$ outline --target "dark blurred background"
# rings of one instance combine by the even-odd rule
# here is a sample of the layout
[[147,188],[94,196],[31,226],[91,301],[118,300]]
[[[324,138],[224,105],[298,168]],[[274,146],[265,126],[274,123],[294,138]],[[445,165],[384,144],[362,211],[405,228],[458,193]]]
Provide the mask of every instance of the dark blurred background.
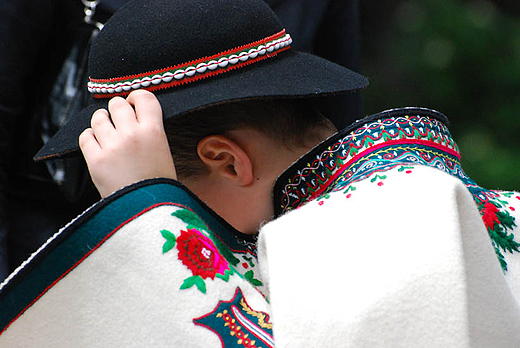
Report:
[[438,110],[450,118],[450,129],[461,150],[463,168],[481,186],[493,189],[520,190],[520,1],[452,0],[360,0],[361,23],[362,73],[370,79],[370,87],[363,92],[364,114],[370,114],[399,106],[423,106]]

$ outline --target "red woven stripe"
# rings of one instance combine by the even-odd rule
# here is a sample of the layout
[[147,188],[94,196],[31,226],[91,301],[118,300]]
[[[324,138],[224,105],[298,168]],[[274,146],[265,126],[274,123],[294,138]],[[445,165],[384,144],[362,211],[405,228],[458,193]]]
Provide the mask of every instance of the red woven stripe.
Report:
[[[224,68],[219,68],[213,71],[203,73],[203,74],[196,73],[191,77],[186,77],[179,80],[175,80],[175,79],[168,83],[162,83],[157,85],[153,85],[153,84],[148,87],[142,87],[139,89],[144,89],[150,91],[154,91],[168,88],[185,84],[217,75],[251,64],[255,63],[262,60],[272,57],[283,51],[290,49],[290,46],[288,46],[268,54],[261,56],[260,55],[253,59],[251,58],[244,62],[240,62],[233,65],[229,64]],[[96,93],[92,96],[97,99],[110,98],[117,96],[126,96],[130,94],[133,90],[117,93]]]
[[189,66],[196,65],[205,61],[213,60],[216,58],[236,53],[255,46],[258,46],[281,37],[285,35],[285,28],[283,30],[275,34],[261,40],[256,41],[252,43],[243,45],[211,56],[205,57],[195,60],[169,67],[151,71],[149,72],[121,77],[117,77],[105,79],[90,78],[90,81],[97,83],[115,83],[144,77],[152,75],[161,74],[171,70],[176,70],[184,68]]

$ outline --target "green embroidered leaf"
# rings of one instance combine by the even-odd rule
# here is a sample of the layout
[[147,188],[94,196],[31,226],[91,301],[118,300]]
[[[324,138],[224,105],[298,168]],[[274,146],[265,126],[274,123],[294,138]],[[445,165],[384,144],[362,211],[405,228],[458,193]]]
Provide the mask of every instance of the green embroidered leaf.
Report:
[[507,211],[503,212],[504,211],[498,211],[496,214],[501,224],[502,225],[507,228],[512,229],[516,226],[515,219],[514,217],[510,215]]
[[203,279],[199,276],[197,276],[195,282],[195,284],[199,290],[200,291],[205,294],[206,294],[206,285]]
[[163,254],[169,251],[175,247],[175,241],[169,240],[163,244],[163,248],[162,252]]
[[413,167],[411,166],[401,166],[398,170],[398,172],[402,172],[406,170],[413,169]]
[[488,229],[488,232],[495,246],[496,251],[500,252],[500,248],[505,251],[511,252],[516,251],[520,251],[519,246],[520,248],[520,243],[517,243],[514,239],[514,234],[508,234],[507,230],[501,225],[495,224],[493,229]]
[[229,281],[229,277],[234,273],[233,271],[228,269],[229,270],[225,270],[224,274],[217,273],[215,276],[218,278],[223,280],[227,282]]
[[327,193],[317,198],[317,201],[319,201],[323,199],[328,199],[330,198],[330,194]]
[[207,231],[208,229],[205,223],[194,213],[186,209],[182,209],[174,212],[171,215],[176,217],[180,219],[187,224],[189,229],[192,228],[194,229]]
[[377,174],[376,173],[375,177],[374,177],[369,181],[372,183],[376,181],[378,179],[379,179],[383,180],[387,178],[387,176],[385,175],[381,175],[381,176]]
[[254,274],[253,270],[247,271],[244,275],[246,279],[247,280],[252,284],[255,286],[260,286],[264,284],[259,280],[254,278]]
[[250,282],[255,286],[262,286],[263,284],[260,280],[256,279],[252,279]]
[[176,244],[176,238],[174,234],[169,231],[165,230],[162,230],[160,231],[162,235],[166,240],[167,241],[163,244],[163,248],[162,252],[163,254],[167,252],[173,248]]
[[497,198],[496,200],[495,198],[495,205],[500,208],[501,206],[498,204],[496,204],[496,202],[500,203],[502,206],[502,207],[506,207],[508,204],[508,202],[503,200],[501,200]]
[[187,278],[186,278],[180,288],[181,290],[186,289],[192,287],[195,283],[195,278],[198,276],[192,276]]
[[504,256],[497,245],[494,240],[492,240],[492,244],[494,248],[495,252],[496,255],[498,259],[502,269],[504,273],[508,270],[506,261],[505,260]]
[[206,292],[206,285],[204,281],[201,277],[197,275],[198,276],[193,276],[186,278],[180,288],[182,290],[187,289],[193,286],[194,284],[198,289],[198,290],[205,294]]
[[243,259],[248,262],[249,266],[253,267],[255,266],[253,262],[253,257],[248,257],[244,255],[245,256],[242,256]]
[[368,136],[365,140],[364,145],[365,147],[372,146],[374,143],[374,141],[369,137]]
[[251,270],[247,272],[244,275],[247,280],[251,280],[254,276],[254,272]]

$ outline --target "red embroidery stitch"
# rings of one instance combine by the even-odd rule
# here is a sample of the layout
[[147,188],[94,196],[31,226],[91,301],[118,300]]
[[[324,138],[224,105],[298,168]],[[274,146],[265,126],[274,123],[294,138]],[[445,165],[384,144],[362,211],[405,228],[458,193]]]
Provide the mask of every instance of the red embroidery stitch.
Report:
[[328,178],[325,182],[321,184],[321,188],[316,191],[309,199],[313,199],[321,194],[328,186],[332,182],[346,170],[352,163],[356,161],[361,157],[367,156],[370,153],[381,148],[391,145],[419,144],[426,144],[431,147],[444,151],[460,159],[460,155],[455,151],[446,147],[438,145],[429,141],[422,140],[418,139],[404,139],[402,140],[390,140],[378,145],[373,146],[367,149],[353,157],[349,161],[338,168],[335,173]]
[[214,279],[216,274],[224,275],[225,271],[229,269],[228,263],[225,258],[221,255],[211,239],[210,239],[200,232],[194,229],[190,229],[187,231],[181,231],[180,237],[177,237],[177,247],[179,252],[178,256],[184,265],[188,267],[195,276],[197,275],[204,279],[209,278]]
[[497,216],[498,208],[493,204],[488,202],[484,204],[484,208],[482,210],[482,218],[486,226],[489,230],[493,230],[495,225],[495,224],[499,224],[500,222]]

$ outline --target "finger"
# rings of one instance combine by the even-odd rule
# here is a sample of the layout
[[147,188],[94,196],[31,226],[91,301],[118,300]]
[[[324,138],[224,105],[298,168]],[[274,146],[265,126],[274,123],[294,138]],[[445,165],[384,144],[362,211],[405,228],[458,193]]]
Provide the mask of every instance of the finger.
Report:
[[124,99],[120,97],[114,97],[109,101],[108,108],[110,115],[112,121],[116,129],[122,130],[131,128],[137,123],[135,112],[132,106]]
[[101,148],[95,136],[94,131],[90,128],[86,128],[80,135],[78,139],[80,149],[84,156],[87,161],[94,155],[101,150]]
[[148,91],[144,90],[136,90],[131,93],[127,98],[127,102],[135,108],[136,116],[138,123],[160,123],[162,126],[162,109],[160,104],[158,100],[154,94]]
[[101,148],[107,145],[115,136],[115,129],[111,121],[107,110],[103,109],[99,109],[92,114],[91,123],[91,127],[93,131],[95,137]]

